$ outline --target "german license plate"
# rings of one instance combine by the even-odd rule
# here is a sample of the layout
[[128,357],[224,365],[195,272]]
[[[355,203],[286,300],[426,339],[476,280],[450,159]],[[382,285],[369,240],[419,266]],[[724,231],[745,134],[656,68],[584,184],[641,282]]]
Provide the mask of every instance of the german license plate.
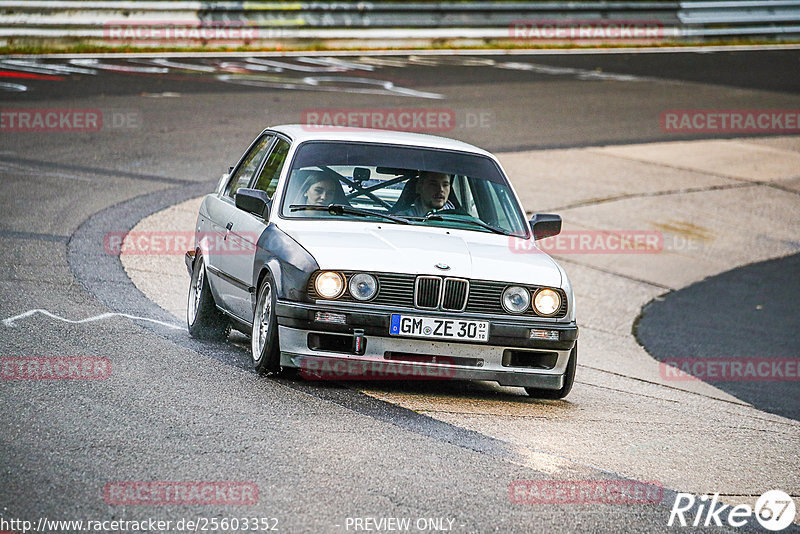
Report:
[[489,323],[485,321],[480,321],[413,316],[398,314],[391,314],[390,335],[426,338],[463,340],[482,342],[488,342]]

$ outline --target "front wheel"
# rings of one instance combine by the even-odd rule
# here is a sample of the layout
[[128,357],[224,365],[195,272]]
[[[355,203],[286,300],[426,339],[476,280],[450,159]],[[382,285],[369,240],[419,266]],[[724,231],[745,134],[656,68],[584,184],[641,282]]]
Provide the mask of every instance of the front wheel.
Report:
[[251,340],[251,351],[254,367],[260,374],[271,373],[278,373],[280,369],[280,354],[277,329],[276,298],[272,276],[267,272],[258,290],[258,294],[254,316]]
[[529,396],[535,398],[556,400],[565,398],[570,392],[574,383],[577,363],[577,341],[570,354],[564,377],[564,385],[559,389],[554,390],[529,387],[524,387]]
[[228,322],[224,315],[217,309],[206,275],[206,269],[202,257],[198,255],[194,262],[187,304],[187,323],[189,334],[193,337],[206,340],[224,340],[227,334]]

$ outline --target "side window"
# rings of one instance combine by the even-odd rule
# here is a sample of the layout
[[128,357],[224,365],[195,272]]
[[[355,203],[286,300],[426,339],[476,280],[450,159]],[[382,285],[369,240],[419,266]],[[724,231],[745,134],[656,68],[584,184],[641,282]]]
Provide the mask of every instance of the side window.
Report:
[[491,182],[489,188],[490,195],[494,204],[497,217],[497,224],[503,228],[508,228],[515,232],[525,232],[524,228],[520,226],[520,219],[515,212],[514,208],[517,204],[515,199],[511,196],[511,190],[507,186]]
[[265,135],[255,144],[245,157],[238,169],[236,170],[225,191],[226,196],[233,198],[237,190],[242,187],[247,187],[263,158],[266,151],[274,137],[273,135]]
[[288,153],[290,146],[288,142],[279,137],[269,156],[254,186],[252,186],[256,189],[264,190],[271,199],[276,190],[280,174]]

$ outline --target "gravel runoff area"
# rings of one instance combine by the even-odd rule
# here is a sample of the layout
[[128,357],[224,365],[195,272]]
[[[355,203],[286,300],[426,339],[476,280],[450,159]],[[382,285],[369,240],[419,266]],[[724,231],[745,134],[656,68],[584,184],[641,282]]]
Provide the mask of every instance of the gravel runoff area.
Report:
[[[365,393],[445,422],[548,454],[541,454],[542,470],[555,469],[553,454],[562,457],[563,463],[580,462],[641,480],[656,480],[673,490],[700,493],[719,492],[728,503],[753,502],[766,489],[779,488],[791,494],[800,494],[797,464],[786,467],[785,460],[794,462],[800,445],[800,422],[764,412],[702,381],[666,381],[659,372],[659,366],[637,342],[631,329],[643,306],[663,294],[742,265],[799,252],[800,229],[800,137],[677,142],[504,153],[499,156],[526,208],[562,214],[565,231],[638,230],[662,232],[664,248],[654,253],[622,254],[554,254],[569,273],[576,293],[581,350],[575,389],[565,401],[541,401],[523,405],[492,398],[496,392],[524,395],[523,391],[482,383],[465,388],[454,385],[355,384]],[[122,262],[133,283],[153,301],[183,322],[189,280],[182,256],[122,254]],[[134,231],[193,231],[200,198],[166,209],[142,220]]]

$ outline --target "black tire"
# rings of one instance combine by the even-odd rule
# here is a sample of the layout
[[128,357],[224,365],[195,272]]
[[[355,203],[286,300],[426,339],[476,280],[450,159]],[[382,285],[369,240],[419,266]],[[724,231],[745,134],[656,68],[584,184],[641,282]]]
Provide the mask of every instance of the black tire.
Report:
[[205,266],[202,257],[198,255],[194,262],[188,297],[187,310],[187,324],[189,333],[192,337],[205,340],[224,340],[227,336],[229,323],[225,316],[217,309],[207,278]]
[[280,348],[278,338],[278,332],[276,310],[276,297],[274,281],[268,272],[262,280],[257,291],[256,307],[254,311],[253,326],[251,337],[251,354],[254,367],[259,374],[274,373],[280,373]]
[[534,398],[556,400],[565,398],[570,392],[574,383],[575,374],[576,372],[578,352],[577,351],[577,341],[571,352],[565,372],[564,377],[564,383],[562,388],[554,390],[529,387],[524,387],[529,396]]

